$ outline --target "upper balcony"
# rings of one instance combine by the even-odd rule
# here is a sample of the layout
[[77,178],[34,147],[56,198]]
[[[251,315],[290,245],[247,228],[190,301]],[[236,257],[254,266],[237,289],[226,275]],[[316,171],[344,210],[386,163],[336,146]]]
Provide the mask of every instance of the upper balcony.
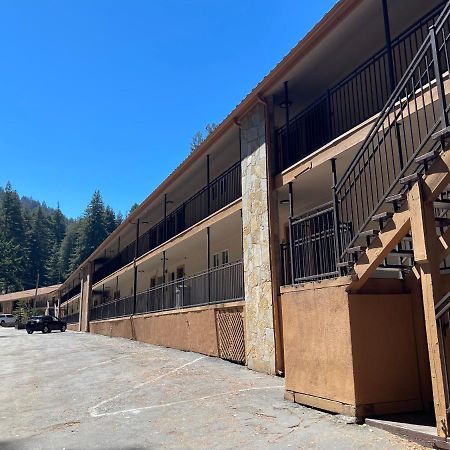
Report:
[[241,170],[239,148],[239,132],[237,127],[227,134],[220,142],[213,146],[206,158],[193,164],[185,174],[169,186],[164,194],[155,199],[133,224],[129,224],[127,232],[118,237],[115,243],[104,249],[104,256],[95,261],[93,280],[95,284],[132,262],[136,258],[140,257],[148,253],[217,212],[241,197]]
[[[383,14],[382,2],[369,0],[361,5],[329,36],[289,74],[287,83],[274,94],[274,133],[275,157],[274,166],[277,173],[282,172],[326,145],[379,113],[387,101],[395,85],[399,82],[427,34],[430,26],[435,22],[442,10],[445,2],[412,0],[406,9],[398,2],[388,2],[388,15]],[[386,24],[389,24],[391,40],[386,39]]]

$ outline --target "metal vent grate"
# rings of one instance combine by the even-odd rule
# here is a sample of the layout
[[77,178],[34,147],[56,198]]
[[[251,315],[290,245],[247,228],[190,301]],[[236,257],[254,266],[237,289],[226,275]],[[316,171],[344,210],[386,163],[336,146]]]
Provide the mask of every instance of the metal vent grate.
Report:
[[245,364],[245,344],[244,331],[243,308],[228,308],[217,311],[217,325],[219,341],[219,355],[222,359],[241,364]]

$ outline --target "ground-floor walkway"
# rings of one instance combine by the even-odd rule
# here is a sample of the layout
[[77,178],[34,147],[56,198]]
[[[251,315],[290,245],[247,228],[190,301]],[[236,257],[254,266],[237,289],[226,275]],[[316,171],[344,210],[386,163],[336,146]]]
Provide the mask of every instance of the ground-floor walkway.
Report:
[[283,400],[283,379],[260,374],[222,360],[122,339],[72,332],[28,335],[22,330],[0,328],[0,446],[1,450],[18,449],[147,449],[153,448],[216,449],[302,448],[311,449],[410,449],[419,447],[381,430],[347,423],[344,417],[330,415]]

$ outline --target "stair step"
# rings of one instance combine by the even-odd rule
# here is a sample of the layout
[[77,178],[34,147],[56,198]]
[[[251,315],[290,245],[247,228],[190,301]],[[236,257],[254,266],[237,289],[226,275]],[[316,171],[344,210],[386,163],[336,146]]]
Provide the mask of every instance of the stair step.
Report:
[[439,199],[434,202],[434,207],[438,209],[442,209],[449,210],[450,208],[450,200],[444,199]]
[[449,139],[450,137],[450,126],[449,126],[437,132],[432,135],[432,139],[437,140],[443,140],[445,141]]
[[439,152],[438,150],[434,150],[426,153],[414,159],[417,164],[421,164],[432,161],[432,160],[436,159],[439,154]]
[[347,261],[345,262],[341,262],[337,263],[337,267],[340,268],[351,268],[353,267],[355,263],[352,261]]
[[435,220],[437,225],[442,227],[446,226],[450,226],[450,219],[448,218],[442,217],[435,218]]
[[348,254],[361,253],[365,251],[367,247],[363,246],[357,246],[349,248],[346,251]]
[[378,235],[380,231],[381,230],[375,229],[368,229],[370,230],[366,230],[360,233],[360,236],[365,237],[374,237]]
[[385,212],[377,214],[373,216],[372,217],[372,221],[383,221],[391,219],[393,217],[393,213],[391,212]]
[[413,267],[410,265],[405,265],[391,264],[387,264],[379,267],[379,268],[384,269],[393,269],[400,270],[409,269]]
[[407,235],[401,240],[405,241],[412,242],[412,237],[411,235]]
[[414,253],[413,250],[402,249],[400,250],[393,250],[390,254],[390,256],[402,257],[406,257],[410,258],[413,257]]
[[392,195],[386,198],[386,202],[388,203],[392,203],[402,201],[406,199],[406,195],[405,193],[402,193],[398,194]]
[[421,175],[417,173],[413,173],[413,174],[407,176],[400,179],[400,184],[410,184],[415,182],[419,180],[421,176]]

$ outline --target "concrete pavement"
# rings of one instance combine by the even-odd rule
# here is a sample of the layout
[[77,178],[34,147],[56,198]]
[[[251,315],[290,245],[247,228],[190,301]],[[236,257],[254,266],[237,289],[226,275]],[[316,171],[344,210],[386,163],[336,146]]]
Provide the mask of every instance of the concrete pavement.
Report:
[[343,418],[293,404],[283,399],[283,379],[257,373],[222,360],[127,340],[74,332],[28,335],[22,330],[0,328],[0,449],[143,449],[166,448],[201,449],[263,448],[346,449],[411,449],[420,447],[381,430],[350,424]]

